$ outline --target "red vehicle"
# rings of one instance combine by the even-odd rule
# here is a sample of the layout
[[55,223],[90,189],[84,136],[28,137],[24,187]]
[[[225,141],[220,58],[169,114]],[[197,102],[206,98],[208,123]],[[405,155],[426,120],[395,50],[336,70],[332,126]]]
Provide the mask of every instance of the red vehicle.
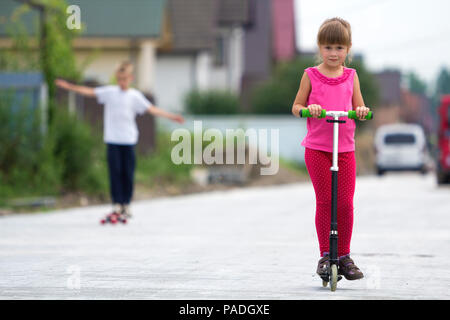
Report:
[[439,119],[440,117],[438,136],[438,157],[437,174],[438,184],[450,183],[450,95],[443,95],[441,98],[441,103],[439,109]]

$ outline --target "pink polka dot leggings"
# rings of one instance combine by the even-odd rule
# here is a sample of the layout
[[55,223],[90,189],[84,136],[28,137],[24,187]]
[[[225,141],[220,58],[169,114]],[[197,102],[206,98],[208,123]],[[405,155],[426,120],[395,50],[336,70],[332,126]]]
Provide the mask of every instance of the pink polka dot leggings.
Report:
[[[323,256],[324,252],[329,252],[329,237],[331,217],[331,179],[332,153],[305,148],[305,163],[315,191],[316,199],[316,212],[315,221],[321,256]],[[353,200],[355,189],[356,165],[354,152],[347,152],[339,153],[338,158],[338,193],[337,205],[338,239],[338,256],[343,256],[350,253],[350,246],[353,224]]]

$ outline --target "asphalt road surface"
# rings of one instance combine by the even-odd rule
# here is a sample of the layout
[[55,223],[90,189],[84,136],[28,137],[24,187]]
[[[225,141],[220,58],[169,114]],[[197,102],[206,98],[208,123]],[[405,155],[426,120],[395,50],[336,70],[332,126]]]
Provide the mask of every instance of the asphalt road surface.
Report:
[[306,183],[270,187],[233,190],[134,202],[132,208],[134,216],[127,225],[100,225],[99,221],[111,206],[97,206],[40,213],[12,215],[0,218],[0,299],[450,299],[450,188],[437,186],[433,175],[399,173],[376,177],[357,177],[354,226],[351,250],[353,259],[365,274],[365,278],[357,281],[340,280],[337,292],[330,292],[329,288],[322,288],[321,281],[315,274],[319,254],[314,222],[315,202],[312,184]]

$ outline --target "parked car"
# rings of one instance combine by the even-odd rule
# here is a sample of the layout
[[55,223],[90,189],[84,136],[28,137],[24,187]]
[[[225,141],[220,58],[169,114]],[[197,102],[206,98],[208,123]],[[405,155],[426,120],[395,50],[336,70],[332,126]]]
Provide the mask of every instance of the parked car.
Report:
[[427,163],[430,158],[427,148],[425,135],[422,127],[416,124],[387,124],[379,127],[376,132],[374,140],[376,157],[376,164],[377,174],[381,175],[387,171],[419,171],[426,174],[428,168]]
[[438,147],[437,170],[437,176],[438,184],[450,183],[450,95],[443,95],[441,98],[441,103],[439,109],[439,118],[438,141]]

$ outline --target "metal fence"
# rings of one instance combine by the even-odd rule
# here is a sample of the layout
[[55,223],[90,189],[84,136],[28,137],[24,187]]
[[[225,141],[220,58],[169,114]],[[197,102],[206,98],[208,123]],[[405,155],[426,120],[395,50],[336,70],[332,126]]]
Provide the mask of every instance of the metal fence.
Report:
[[2,99],[8,98],[8,102],[12,108],[27,107],[31,111],[37,108],[42,108],[41,117],[42,131],[46,132],[46,118],[47,114],[46,110],[47,106],[47,87],[44,81],[42,73],[0,73],[0,91],[2,94]]

